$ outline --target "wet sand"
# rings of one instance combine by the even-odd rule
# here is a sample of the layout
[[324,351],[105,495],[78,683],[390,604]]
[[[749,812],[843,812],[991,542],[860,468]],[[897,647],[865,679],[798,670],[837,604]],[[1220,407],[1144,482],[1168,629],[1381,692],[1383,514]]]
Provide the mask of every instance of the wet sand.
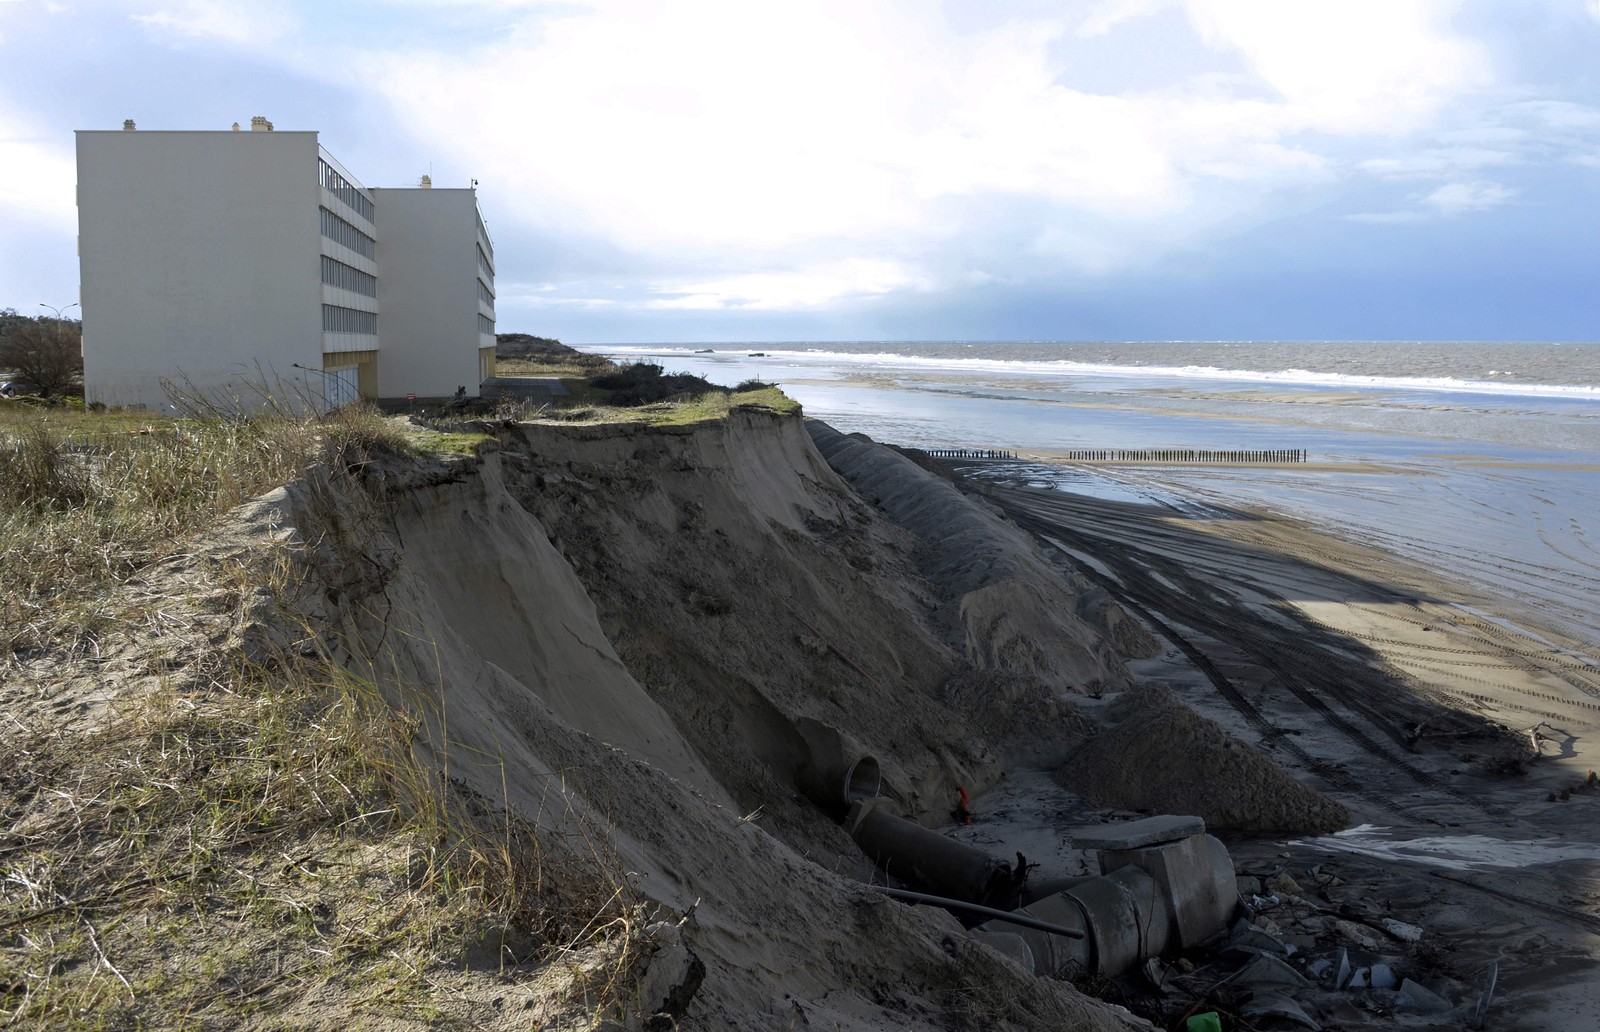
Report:
[[[1163,638],[1166,651],[1140,665],[1139,674],[1175,689],[1187,703],[1350,808],[1361,831],[1322,839],[1229,841],[1241,869],[1287,870],[1303,881],[1314,867],[1342,883],[1323,888],[1322,905],[1380,912],[1424,929],[1429,973],[1464,998],[1498,960],[1501,981],[1487,1028],[1594,1029],[1592,1002],[1600,996],[1600,790],[1585,785],[1589,770],[1600,765],[1600,659],[1591,645],[1422,566],[1374,548],[1336,539],[1286,515],[1245,507],[1202,506],[1185,512],[988,482],[973,485],[1070,564],[1104,585]],[[1358,993],[1319,995],[1323,1015],[1350,1029],[1418,1022],[1372,1011]],[[1020,815],[1030,807],[1013,799],[1007,809]]]

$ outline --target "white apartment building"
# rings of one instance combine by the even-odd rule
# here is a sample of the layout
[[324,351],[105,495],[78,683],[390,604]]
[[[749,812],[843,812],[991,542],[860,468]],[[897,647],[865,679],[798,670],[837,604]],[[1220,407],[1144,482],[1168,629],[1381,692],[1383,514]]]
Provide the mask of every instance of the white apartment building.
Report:
[[369,191],[319,144],[316,132],[280,132],[259,116],[247,131],[144,131],[127,122],[121,130],[76,133],[85,394],[88,401],[165,410],[198,399],[228,410],[260,408],[268,400],[317,411],[360,398],[448,397],[463,387],[473,396],[494,371],[493,250],[472,188],[433,190],[426,176],[419,187]]

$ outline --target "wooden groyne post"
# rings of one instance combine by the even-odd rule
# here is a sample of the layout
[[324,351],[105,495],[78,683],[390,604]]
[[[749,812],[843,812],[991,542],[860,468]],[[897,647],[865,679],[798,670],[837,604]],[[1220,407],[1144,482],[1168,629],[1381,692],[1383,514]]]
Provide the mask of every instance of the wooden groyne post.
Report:
[[1189,449],[1080,449],[1067,452],[1068,461],[1088,462],[1228,464],[1233,463],[1273,464],[1302,463],[1307,462],[1307,452],[1303,449],[1236,450]]
[[1016,453],[1008,450],[982,449],[977,450],[965,449],[927,449],[926,452],[930,457],[948,459],[980,459],[1013,460],[1017,458]]

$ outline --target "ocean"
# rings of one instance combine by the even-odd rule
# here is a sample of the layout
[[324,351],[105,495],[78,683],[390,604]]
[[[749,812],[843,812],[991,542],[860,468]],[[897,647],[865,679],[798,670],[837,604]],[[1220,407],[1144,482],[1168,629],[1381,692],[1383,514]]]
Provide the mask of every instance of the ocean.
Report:
[[[886,443],[915,447],[1002,450],[1018,454],[1024,475],[1038,486],[1148,504],[1190,515],[1246,507],[1290,515],[1343,538],[1377,546],[1451,575],[1525,630],[1554,634],[1591,655],[1600,655],[1600,343],[1270,342],[873,342],[589,345],[582,348],[624,361],[649,361],[731,386],[750,379],[778,383],[814,417]],[[1303,466],[1149,464],[1084,466],[1064,460],[1082,449],[1305,450]]]

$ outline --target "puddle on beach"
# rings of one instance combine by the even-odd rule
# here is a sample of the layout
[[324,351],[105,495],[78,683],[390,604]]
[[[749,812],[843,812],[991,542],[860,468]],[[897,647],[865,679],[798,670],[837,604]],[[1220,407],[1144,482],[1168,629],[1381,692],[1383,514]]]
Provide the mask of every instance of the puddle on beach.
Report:
[[1329,836],[1292,841],[1290,845],[1303,846],[1334,852],[1348,852],[1385,860],[1402,860],[1458,871],[1535,866],[1573,860],[1600,860],[1600,844],[1549,840],[1502,840],[1474,834],[1448,836],[1397,838],[1386,827],[1361,825]]
[[1107,501],[1161,507],[1199,518],[1214,518],[1224,513],[1153,483],[1135,482],[1112,473],[1065,465],[1021,462],[1002,462],[957,467],[960,474],[972,479],[1023,485],[1032,488],[1054,490]]

